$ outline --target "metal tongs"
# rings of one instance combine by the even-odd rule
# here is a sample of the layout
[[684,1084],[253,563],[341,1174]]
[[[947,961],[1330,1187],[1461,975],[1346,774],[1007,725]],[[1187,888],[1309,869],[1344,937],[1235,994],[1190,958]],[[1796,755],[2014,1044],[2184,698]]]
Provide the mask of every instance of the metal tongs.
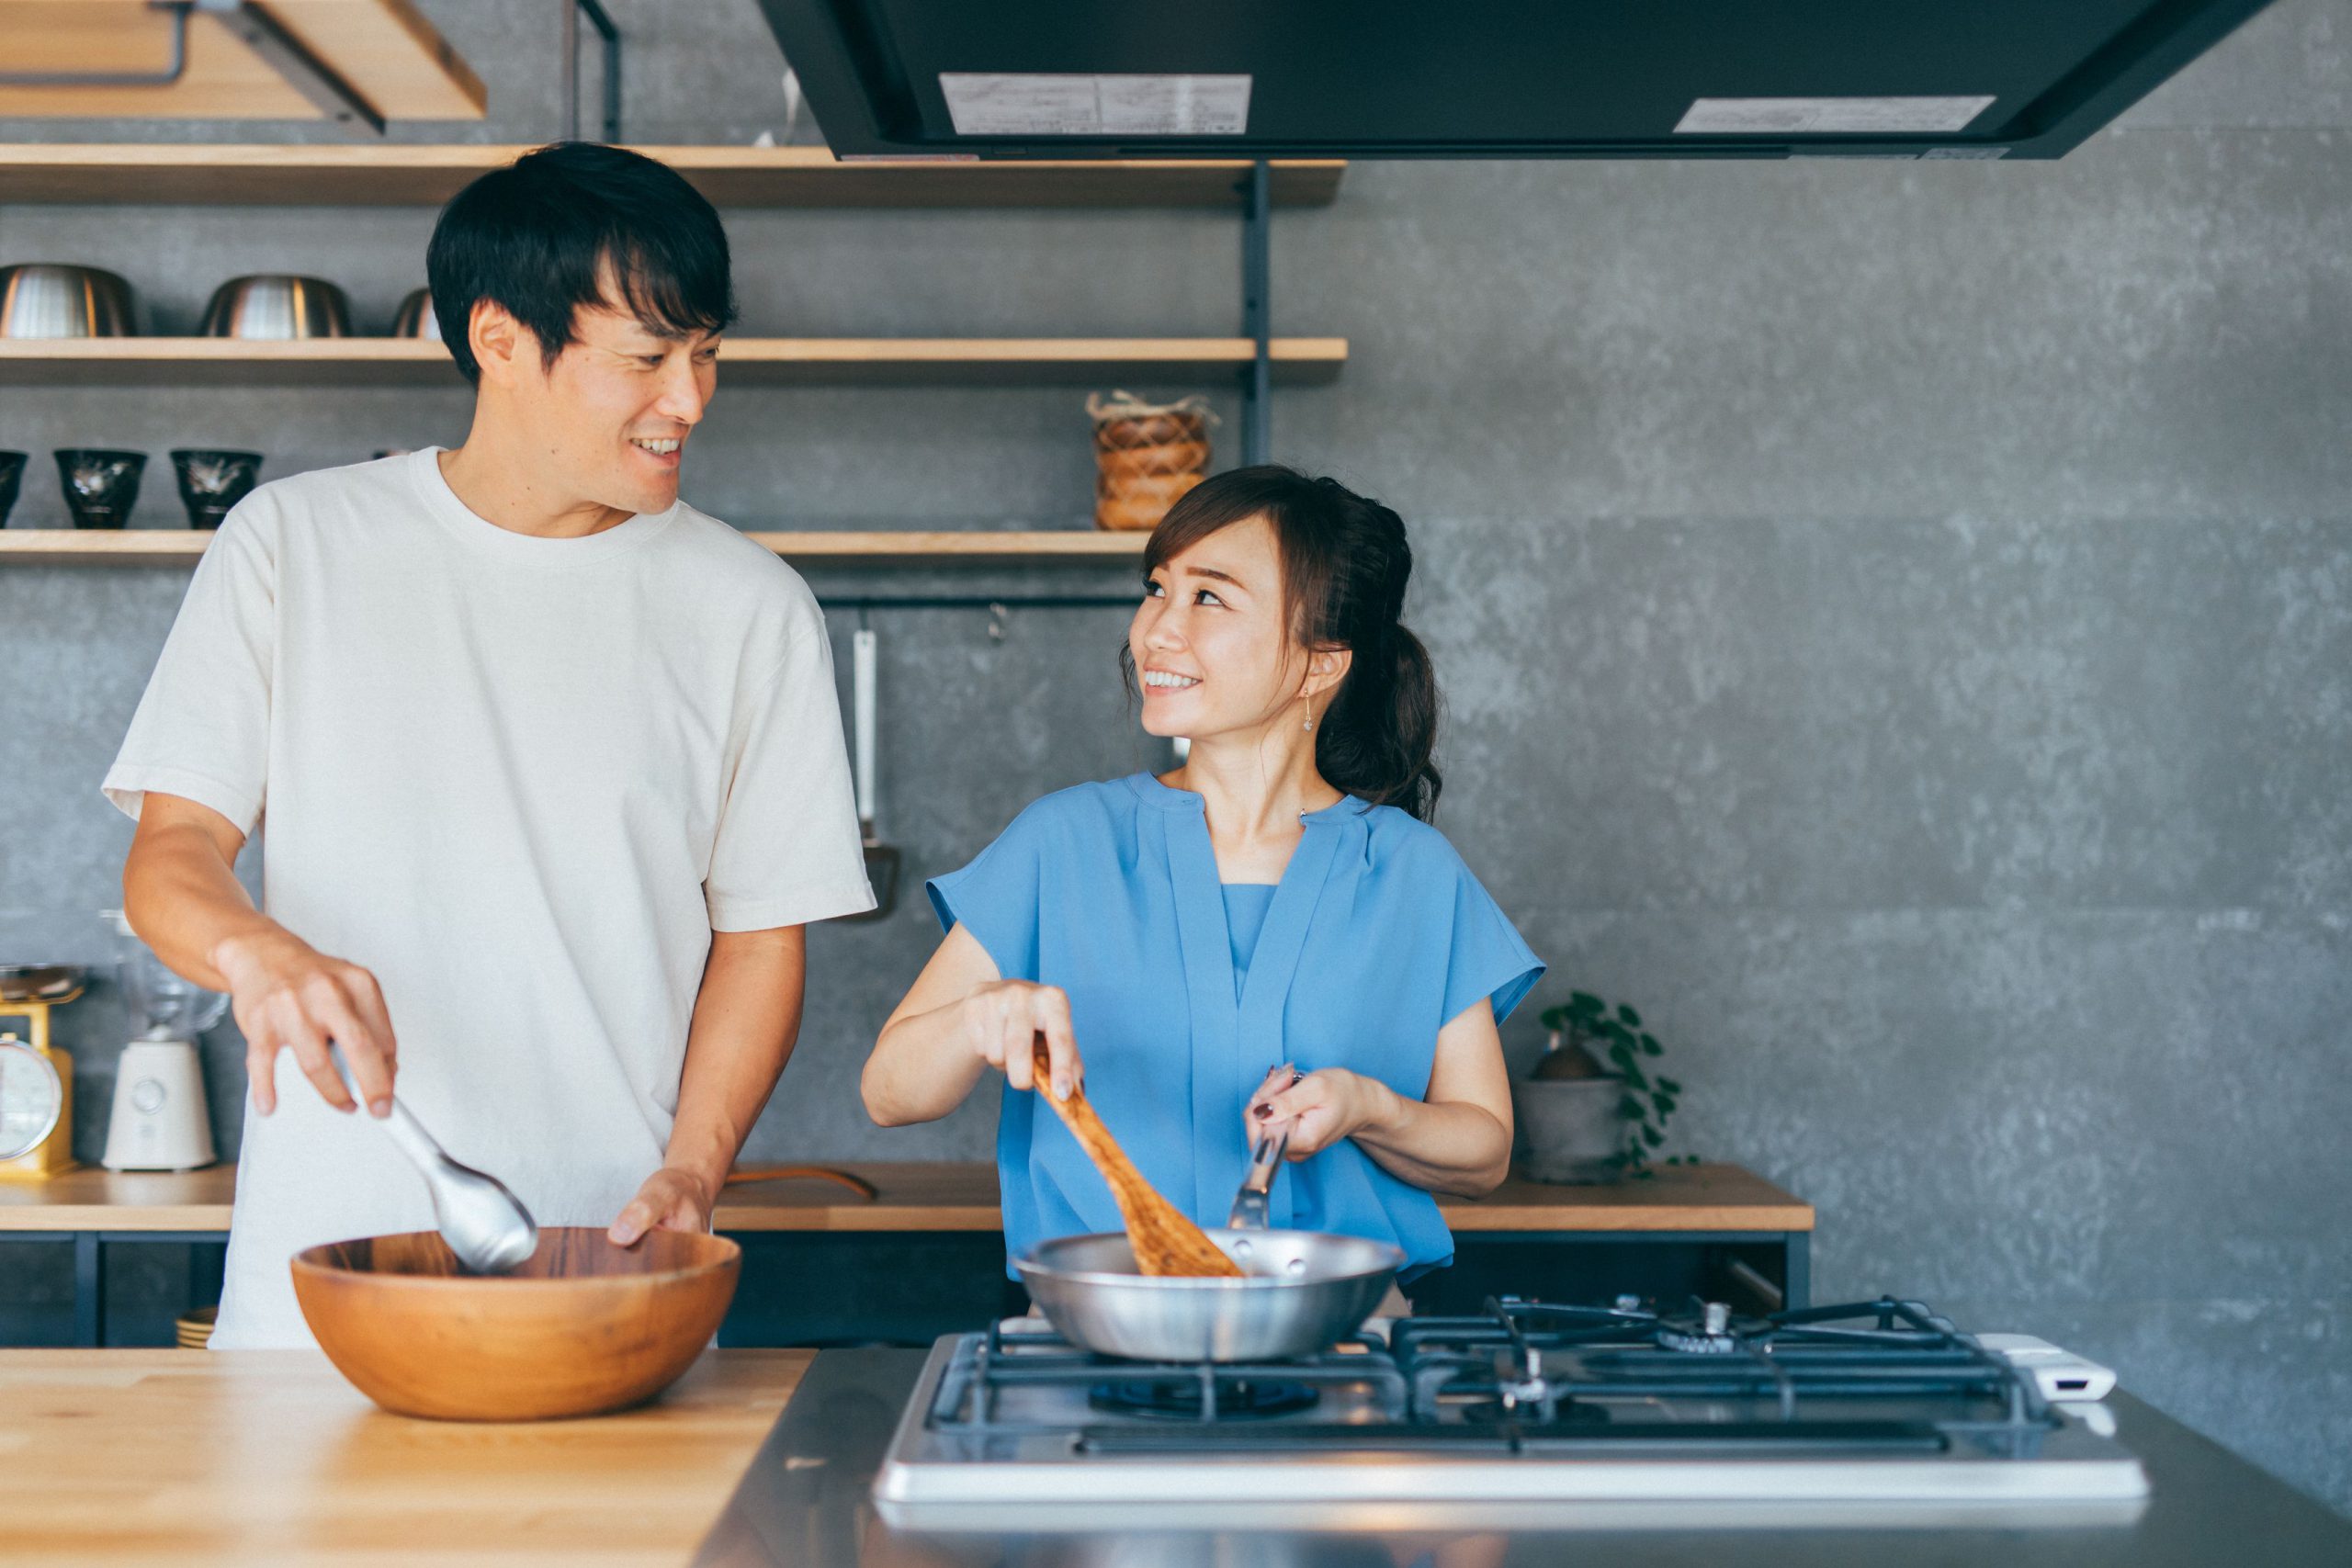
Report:
[[[388,1115],[376,1123],[413,1163],[425,1181],[440,1236],[467,1269],[477,1274],[505,1274],[530,1258],[537,1248],[538,1226],[522,1201],[494,1177],[453,1159],[394,1095]],[[340,1048],[334,1048],[331,1059],[356,1099],[365,1100]]]
[[[1292,1123],[1287,1120],[1252,1143],[1249,1166],[1227,1218],[1227,1229],[1270,1229],[1268,1204],[1271,1187],[1286,1152]],[[1304,1075],[1293,1068],[1285,1089],[1303,1080]]]

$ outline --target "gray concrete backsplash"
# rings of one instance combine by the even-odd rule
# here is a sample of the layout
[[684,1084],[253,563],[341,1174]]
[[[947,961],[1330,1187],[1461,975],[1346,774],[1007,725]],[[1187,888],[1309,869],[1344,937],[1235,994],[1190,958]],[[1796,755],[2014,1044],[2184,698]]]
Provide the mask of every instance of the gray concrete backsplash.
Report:
[[[2038,165],[1359,165],[1333,208],[1276,216],[1277,330],[1348,336],[1352,361],[1335,386],[1277,394],[1277,454],[1390,501],[1409,522],[1420,568],[1407,613],[1431,647],[1447,699],[1441,823],[1554,971],[1505,1034],[1515,1058],[1538,1048],[1533,1012],[1579,986],[1641,1007],[1689,1090],[1672,1146],[1753,1167],[1819,1206],[1815,1294],[1914,1293],[1978,1326],[2030,1330],[2119,1366],[2129,1386],[2343,1509],[2352,1494],[2352,0],[2278,5],[2066,161]],[[881,615],[883,829],[907,855],[899,909],[883,922],[817,930],[803,1042],[748,1152],[758,1158],[985,1157],[992,1102],[920,1130],[871,1128],[854,1089],[872,1033],[937,940],[919,881],[961,864],[1036,795],[1159,761],[1118,686],[1119,610],[1029,611]],[[1217,214],[1070,212],[730,213],[748,331],[821,334],[1230,333],[1238,307],[1238,225]],[[1084,526],[1091,472],[1078,391],[729,389],[692,446],[687,499],[742,525]],[[0,778],[0,950],[97,960],[129,829],[96,792],[185,586],[180,569],[0,569],[0,684],[10,703]],[[0,446],[35,454],[16,526],[60,525],[52,446],[128,445],[153,454],[137,525],[177,526],[167,446],[254,446],[275,476],[465,434],[462,390],[0,388]],[[186,331],[220,278],[270,267],[337,278],[374,330],[421,276],[426,211],[0,207],[0,260],[87,260],[130,277],[152,328]],[[698,19],[632,60],[632,134],[740,141],[783,119],[749,6]],[[492,83],[492,140],[553,134],[552,48],[487,0],[427,7]],[[122,1023],[109,987],[60,1017],[77,1062],[79,1152],[96,1158]],[[898,586],[1124,589],[1124,573],[1062,570],[893,577]],[[234,1147],[242,1047],[225,1027],[207,1043],[217,1122]],[[810,570],[821,592],[872,586],[873,576]]]

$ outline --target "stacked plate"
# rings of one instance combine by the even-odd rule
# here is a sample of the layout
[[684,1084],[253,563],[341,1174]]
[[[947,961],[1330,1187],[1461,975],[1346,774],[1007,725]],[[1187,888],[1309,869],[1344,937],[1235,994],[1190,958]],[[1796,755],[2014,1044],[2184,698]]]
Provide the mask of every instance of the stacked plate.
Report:
[[216,1325],[219,1308],[214,1305],[194,1309],[175,1320],[176,1339],[179,1348],[188,1349],[206,1349]]

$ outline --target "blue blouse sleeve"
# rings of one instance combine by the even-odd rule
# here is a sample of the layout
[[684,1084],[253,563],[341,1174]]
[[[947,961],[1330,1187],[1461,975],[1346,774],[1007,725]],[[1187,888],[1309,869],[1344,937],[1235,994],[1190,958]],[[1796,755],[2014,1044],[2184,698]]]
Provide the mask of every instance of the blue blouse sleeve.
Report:
[[1483,998],[1490,998],[1495,1020],[1498,1025],[1526,996],[1547,968],[1522,939],[1507,916],[1469,869],[1457,862],[1452,940],[1442,1017],[1449,1022]]
[[1009,824],[1003,832],[962,870],[929,880],[925,887],[944,932],[960,923],[983,946],[996,964],[1001,978],[1037,981],[1043,840],[1031,807]]

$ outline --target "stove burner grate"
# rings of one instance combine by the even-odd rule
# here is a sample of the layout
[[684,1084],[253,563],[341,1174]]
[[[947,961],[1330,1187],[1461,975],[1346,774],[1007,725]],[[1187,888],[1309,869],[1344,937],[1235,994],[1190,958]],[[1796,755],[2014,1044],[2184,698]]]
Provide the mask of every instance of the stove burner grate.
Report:
[[1508,1452],[1758,1444],[1781,1451],[1818,1443],[1901,1450],[1931,1439],[1999,1456],[2031,1457],[2059,1423],[2030,1377],[1918,1303],[1890,1299],[1748,1317],[1701,1301],[1668,1311],[1621,1297],[1613,1308],[1561,1306],[1502,1297],[1482,1316],[1407,1319],[1312,1356],[1266,1364],[1150,1364],[1091,1354],[1037,1327],[1005,1323],[957,1341],[933,1392],[925,1425],[944,1436],[988,1439],[1044,1436],[1076,1440],[1088,1451],[1176,1451],[1184,1446],[1268,1452],[1317,1449],[1501,1446]]
[[1295,1379],[1252,1377],[1207,1376],[1125,1379],[1097,1384],[1089,1391],[1089,1405],[1108,1414],[1136,1416],[1153,1419],[1186,1421],[1257,1419],[1291,1414],[1312,1407],[1320,1400],[1317,1390]]
[[1394,1359],[1376,1338],[1351,1337],[1319,1354],[1271,1363],[1157,1363],[1125,1360],[1077,1349],[1049,1331],[1001,1322],[960,1339],[933,1394],[926,1424],[940,1433],[985,1438],[1067,1434],[1069,1423],[1048,1416],[1022,1416],[1008,1404],[1017,1396],[1035,1399],[1031,1391],[1068,1389],[1084,1395],[1090,1407],[1114,1417],[1141,1418],[1153,1425],[1205,1428],[1234,1421],[1248,1425],[1312,1408],[1328,1389],[1395,1423],[1406,1420],[1410,1393]]

